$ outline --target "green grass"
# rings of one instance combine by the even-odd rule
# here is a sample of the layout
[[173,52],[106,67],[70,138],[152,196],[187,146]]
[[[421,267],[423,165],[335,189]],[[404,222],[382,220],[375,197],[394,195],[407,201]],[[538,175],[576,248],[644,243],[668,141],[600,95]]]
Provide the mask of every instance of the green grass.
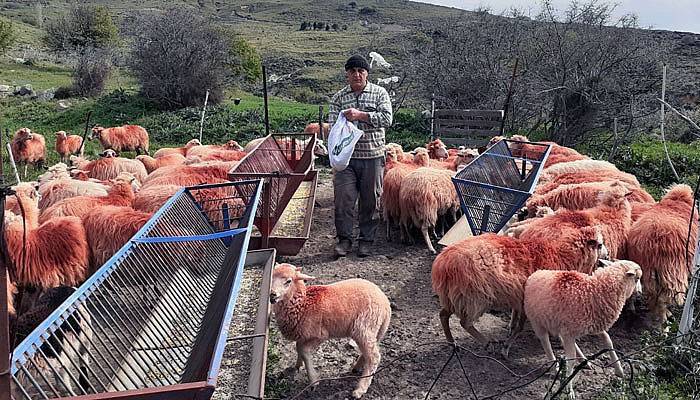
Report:
[[12,86],[18,86],[27,84],[31,84],[34,90],[43,90],[71,85],[71,70],[66,67],[42,64],[32,66],[11,62],[13,61],[0,61],[0,84],[4,84]]

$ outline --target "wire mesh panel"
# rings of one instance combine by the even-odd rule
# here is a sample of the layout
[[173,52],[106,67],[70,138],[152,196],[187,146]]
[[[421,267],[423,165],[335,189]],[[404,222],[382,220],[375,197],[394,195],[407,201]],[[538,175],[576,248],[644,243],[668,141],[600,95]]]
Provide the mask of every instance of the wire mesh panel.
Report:
[[316,134],[306,134],[287,133],[283,134],[272,134],[268,136],[248,154],[230,171],[228,176],[231,181],[246,179],[264,178],[264,187],[259,208],[254,222],[261,236],[262,247],[268,247],[271,234],[303,181],[308,181],[313,162],[313,152],[316,145]]
[[[498,232],[517,211],[521,208],[532,193],[537,182],[539,175],[549,153],[550,146],[545,144],[501,140],[486,150],[452,178],[461,204],[461,209],[467,217],[473,236],[486,232]],[[508,145],[512,143],[518,150],[513,152]]]
[[212,393],[242,275],[243,266],[252,228],[252,221],[262,189],[262,180],[183,188],[166,203],[125,246],[69,297],[14,350],[12,363],[13,399],[42,399],[81,395],[116,398],[113,392],[125,393],[123,397],[158,398],[187,398]]

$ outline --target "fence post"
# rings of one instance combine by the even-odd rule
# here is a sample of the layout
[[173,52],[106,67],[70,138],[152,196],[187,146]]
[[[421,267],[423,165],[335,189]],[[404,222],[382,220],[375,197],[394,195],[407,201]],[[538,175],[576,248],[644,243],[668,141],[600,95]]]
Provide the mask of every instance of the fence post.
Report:
[[207,89],[201,117],[200,124],[199,140],[201,144],[202,143],[203,129],[204,118],[209,95],[209,90]]
[[[689,285],[679,326],[677,337],[677,343],[681,343],[688,339],[688,334],[691,330],[693,325],[695,312],[694,311],[695,306],[694,304],[700,278],[700,241],[697,242],[693,261],[693,265],[690,285]],[[694,204],[694,208],[698,205]]]
[[431,140],[435,140],[434,131],[434,119],[435,105],[434,92],[431,97],[431,121],[430,130]]

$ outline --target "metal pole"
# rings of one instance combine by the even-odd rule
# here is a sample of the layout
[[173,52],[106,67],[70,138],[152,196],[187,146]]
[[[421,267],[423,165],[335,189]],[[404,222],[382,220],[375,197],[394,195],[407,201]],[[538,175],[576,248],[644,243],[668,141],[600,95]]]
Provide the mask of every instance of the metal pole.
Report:
[[6,147],[7,147],[10,163],[12,167],[15,174],[15,177],[18,184],[21,182],[18,172],[16,164],[13,156],[11,147],[10,143],[7,143]]
[[[0,400],[10,400],[11,380],[10,368],[11,362],[10,343],[8,297],[12,295],[7,290],[8,273],[7,268],[7,249],[4,234],[4,213],[6,196],[9,192],[9,188],[5,187],[2,151],[0,151],[0,248],[2,251],[0,255]],[[2,149],[2,136],[0,133],[0,149]]]
[[431,97],[431,123],[430,127],[431,140],[435,140],[436,139],[434,135],[434,119],[435,105],[435,101],[434,96],[435,98],[434,92]]
[[203,125],[205,114],[207,104],[209,95],[209,90],[207,89],[203,108],[201,117],[200,126],[199,139],[200,143],[204,143],[202,141],[203,129]]
[[89,131],[90,117],[91,119],[92,110],[91,110],[87,112],[86,118],[85,127],[83,136],[80,147],[75,155],[79,155],[78,154],[82,155],[83,153],[84,146],[87,138],[87,135]]
[[667,160],[675,177],[676,181],[680,181],[680,179],[671,160],[668,149],[665,137],[665,107],[664,100],[665,102],[666,82],[666,72],[667,66],[663,64],[662,87],[662,91],[661,98],[662,102],[661,107],[661,136]]
[[269,119],[268,104],[268,100],[267,79],[266,68],[263,64],[262,68],[263,82],[263,89],[264,111],[265,134],[265,136],[269,135]]
[[506,118],[511,98],[514,81],[516,74],[519,59],[516,57],[515,63],[506,98],[503,111],[503,117],[501,123],[500,131],[500,135],[503,135],[504,131]]
[[321,139],[326,140],[326,139],[323,133],[323,107],[321,104],[319,107],[319,134]]

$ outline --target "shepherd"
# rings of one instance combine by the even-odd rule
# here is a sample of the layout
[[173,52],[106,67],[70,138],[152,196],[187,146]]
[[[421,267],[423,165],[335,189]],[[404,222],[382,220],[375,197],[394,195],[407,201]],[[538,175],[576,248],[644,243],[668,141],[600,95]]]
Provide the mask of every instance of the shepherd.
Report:
[[329,106],[329,124],[334,124],[341,110],[348,121],[356,125],[364,133],[355,146],[348,166],[344,170],[336,172],[333,179],[336,235],[338,241],[334,249],[336,258],[345,256],[352,250],[354,215],[354,210],[359,196],[359,243],[357,253],[359,257],[370,256],[371,246],[374,241],[380,220],[380,198],[382,193],[383,175],[385,163],[385,129],[391,126],[393,117],[392,105],[389,94],[383,87],[367,82],[370,66],[367,60],[361,55],[352,55],[345,64],[346,78],[348,84],[334,95]]

